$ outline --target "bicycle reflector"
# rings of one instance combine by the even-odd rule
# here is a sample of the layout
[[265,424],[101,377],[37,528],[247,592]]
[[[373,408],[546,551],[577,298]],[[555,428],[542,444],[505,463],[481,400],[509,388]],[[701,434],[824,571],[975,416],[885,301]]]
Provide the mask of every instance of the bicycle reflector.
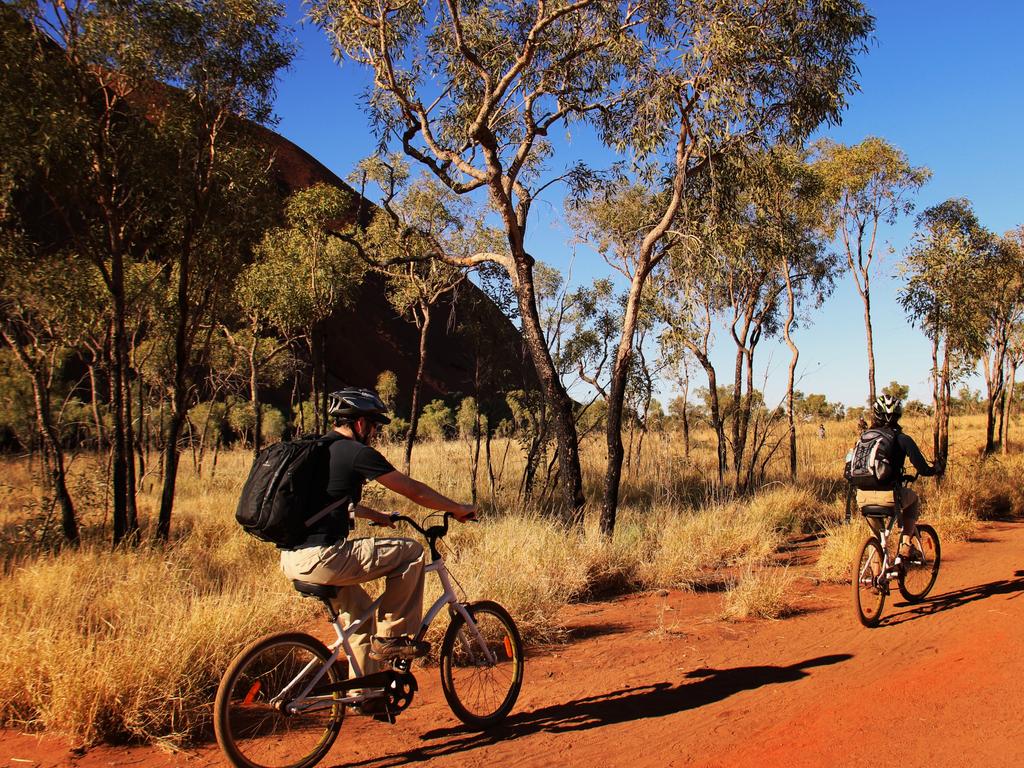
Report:
[[243,705],[251,705],[253,704],[261,689],[261,682],[257,680],[253,683],[242,702]]
[[506,635],[503,639],[503,644],[508,658],[511,659],[513,658],[513,649],[510,637]]

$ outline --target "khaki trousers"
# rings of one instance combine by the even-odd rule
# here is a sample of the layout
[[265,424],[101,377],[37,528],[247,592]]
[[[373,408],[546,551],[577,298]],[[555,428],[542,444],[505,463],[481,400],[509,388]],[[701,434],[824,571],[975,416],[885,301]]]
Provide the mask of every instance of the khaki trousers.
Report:
[[422,615],[424,572],[424,553],[421,544],[408,539],[371,537],[342,541],[331,545],[281,551],[280,567],[288,578],[340,587],[334,603],[345,625],[365,614],[373,600],[358,584],[385,577],[384,593],[375,616],[361,626],[348,638],[355,658],[365,675],[377,671],[378,665],[368,655],[372,635],[390,637],[405,634],[413,635],[418,631]]
[[[919,498],[913,490],[908,488],[902,488],[901,494],[902,520],[898,521],[902,528],[903,534],[912,537],[916,532],[916,525],[920,512]],[[856,500],[858,507],[870,505],[893,507],[895,503],[893,491],[867,491],[857,489]],[[880,525],[879,520],[872,518],[867,518],[868,523],[877,534],[876,526]]]

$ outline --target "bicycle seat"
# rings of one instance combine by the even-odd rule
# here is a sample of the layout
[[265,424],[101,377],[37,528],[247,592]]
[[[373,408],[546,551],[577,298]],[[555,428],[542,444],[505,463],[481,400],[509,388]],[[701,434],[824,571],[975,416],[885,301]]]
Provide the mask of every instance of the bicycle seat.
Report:
[[866,505],[861,507],[861,512],[865,517],[888,518],[894,514],[894,507],[881,505]]
[[338,586],[310,583],[297,580],[293,580],[292,583],[294,588],[303,595],[315,597],[328,600],[335,598],[337,596]]

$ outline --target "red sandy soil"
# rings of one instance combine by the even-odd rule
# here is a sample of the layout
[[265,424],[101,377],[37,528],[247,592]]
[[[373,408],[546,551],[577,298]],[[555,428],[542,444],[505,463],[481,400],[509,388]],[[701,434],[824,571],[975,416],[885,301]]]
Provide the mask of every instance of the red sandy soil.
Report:
[[[419,670],[420,693],[394,727],[358,717],[347,717],[339,739],[320,766],[381,768],[429,762],[431,766],[584,766],[591,768],[683,766],[896,766],[900,768],[960,766],[1024,766],[1024,523],[996,523],[985,526],[973,542],[948,546],[933,595],[921,606],[907,605],[897,594],[889,599],[880,628],[864,629],[855,619],[848,586],[816,584],[807,563],[816,555],[812,541],[796,545],[792,554],[799,573],[799,615],[780,621],[721,621],[721,594],[654,593],[568,607],[564,619],[572,637],[565,646],[531,650],[522,695],[504,727],[485,735],[464,729],[445,706],[434,668]],[[225,764],[214,743],[173,754],[154,748],[98,747],[77,755],[60,739],[0,732],[0,765],[163,768],[176,765],[200,768]]]

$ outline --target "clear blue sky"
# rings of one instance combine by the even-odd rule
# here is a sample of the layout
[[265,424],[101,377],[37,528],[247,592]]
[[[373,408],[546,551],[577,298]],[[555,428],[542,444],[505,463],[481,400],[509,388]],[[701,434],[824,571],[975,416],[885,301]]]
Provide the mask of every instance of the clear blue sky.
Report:
[[[968,197],[983,225],[1000,234],[1024,222],[1024,154],[1020,146],[1024,113],[1024,55],[1020,53],[1019,35],[1024,26],[1024,4],[1011,0],[979,0],[970,4],[948,0],[868,0],[876,21],[875,39],[870,51],[860,59],[860,92],[852,96],[841,125],[822,133],[848,145],[875,134],[904,149],[913,164],[929,166],[934,177],[917,198],[918,211],[951,197]],[[299,53],[291,69],[279,81],[276,108],[280,121],[276,129],[345,179],[355,164],[374,150],[373,138],[360,105],[360,95],[370,81],[367,73],[352,63],[335,64],[324,35],[310,26],[298,26],[303,10],[296,0],[288,0],[289,22],[294,24]],[[849,276],[839,282],[833,295],[796,338],[801,350],[798,388],[850,404],[861,403],[867,394],[863,310]],[[876,374],[879,389],[893,379],[911,385],[911,397],[930,401],[929,346],[921,333],[909,325],[895,302],[897,282],[892,275],[913,230],[912,216],[883,233],[886,243],[879,250],[895,249],[878,268],[873,286]],[[553,195],[531,226],[531,253],[565,271],[571,258],[570,232],[561,225],[558,195]],[[760,364],[768,368],[767,395],[772,403],[781,396],[789,354],[784,347],[764,342],[759,350]],[[573,274],[584,281],[604,270],[603,261],[579,252]],[[731,343],[723,335],[715,360],[722,379],[731,378]],[[575,148],[584,155],[593,145],[580,139]]]

